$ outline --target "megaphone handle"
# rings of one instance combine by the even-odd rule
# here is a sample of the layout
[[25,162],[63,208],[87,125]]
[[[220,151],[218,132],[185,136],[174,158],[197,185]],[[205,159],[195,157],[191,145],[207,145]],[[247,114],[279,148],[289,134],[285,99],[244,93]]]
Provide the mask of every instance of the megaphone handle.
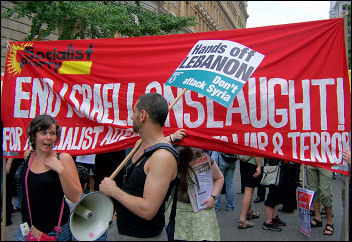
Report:
[[[140,140],[137,141],[134,148],[131,151],[121,163],[115,170],[111,175],[109,178],[112,179],[116,178],[115,177],[118,173],[128,161],[134,154],[138,149],[142,143],[143,142],[141,138]],[[187,89],[185,88],[183,88],[182,92],[179,94],[169,106],[169,110],[173,109],[172,108],[176,103],[184,94]]]
[[115,170],[111,175],[109,178],[112,179],[116,178],[115,177],[118,173],[128,161],[134,154],[138,149],[143,142],[141,138],[140,140],[137,141],[134,148],[131,151],[125,158],[121,163]]

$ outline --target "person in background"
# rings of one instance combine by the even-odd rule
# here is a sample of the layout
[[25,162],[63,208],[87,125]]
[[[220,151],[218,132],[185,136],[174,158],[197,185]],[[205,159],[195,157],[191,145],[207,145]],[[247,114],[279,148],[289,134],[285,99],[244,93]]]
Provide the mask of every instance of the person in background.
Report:
[[171,135],[166,136],[166,138],[169,142],[170,143],[178,142],[183,140],[183,139],[186,135],[186,130],[184,129],[179,129],[173,133],[169,134]]
[[[347,163],[349,174],[349,187],[346,188],[345,185],[345,179],[341,179],[342,185],[342,196],[343,212],[343,216],[341,221],[341,227],[342,231],[340,235],[340,240],[342,241],[346,239],[345,236],[345,206],[349,206],[349,211],[351,215],[351,198],[348,199],[349,203],[349,204],[346,205],[345,202],[345,196],[348,195],[350,196],[352,188],[350,187],[352,186],[351,181],[351,150],[347,148],[346,147],[343,151],[343,161]],[[351,216],[349,216],[349,235],[348,235],[351,240],[352,232],[351,228],[352,220]],[[346,191],[347,189],[347,193],[346,195]]]
[[[110,177],[111,175],[124,159],[126,157],[125,150],[117,150],[119,151],[108,152],[96,154],[95,161],[94,185],[94,189],[95,191],[99,191],[99,186],[102,180],[106,177]],[[120,188],[123,184],[123,180],[124,170],[122,170],[115,176],[114,180]]]
[[90,155],[85,155],[77,156],[75,160],[77,166],[82,166],[88,169],[89,173],[89,181],[86,187],[83,191],[84,193],[88,193],[92,191],[94,191],[94,180],[95,166],[95,162],[96,154],[88,154]]
[[[224,178],[219,168],[214,160],[212,159],[201,149],[184,146],[176,146],[176,148],[179,152],[179,184],[177,194],[176,214],[175,223],[175,231],[174,240],[199,241],[207,240],[212,241],[220,241],[220,232],[216,218],[216,214],[214,208],[215,201],[220,193],[224,182]],[[188,193],[189,186],[196,186],[196,189],[199,189],[199,182],[197,178],[197,172],[191,167],[190,163],[198,161],[201,157],[209,157],[208,161],[201,167],[211,170],[213,185],[213,189],[210,196],[205,198],[202,202],[205,208],[196,212],[193,210]],[[190,185],[189,181],[193,182]]]
[[[86,167],[78,165],[77,167],[77,171],[79,176],[80,183],[83,191],[86,189],[89,183],[89,178],[90,174],[88,169]],[[81,195],[84,196],[84,194]]]
[[[60,139],[61,130],[57,120],[48,115],[39,115],[32,119],[27,130],[29,143],[31,148],[25,151],[24,156],[26,163],[20,177],[20,183],[24,190],[21,207],[22,223],[28,223],[29,227],[34,226],[39,230],[48,235],[55,237],[58,235],[57,240],[62,241],[72,241],[72,236],[69,226],[69,219],[70,209],[68,204],[63,197],[65,196],[74,203],[79,201],[82,193],[82,189],[80,183],[75,163],[71,156],[67,153],[57,153],[52,149]],[[20,227],[17,236],[17,240],[24,241],[26,237],[22,233]],[[60,230],[57,227],[62,207],[63,205],[63,209]]]
[[19,177],[25,163],[24,159],[22,158],[19,159],[19,164],[17,169],[15,173],[15,179],[17,187],[17,199],[15,207],[15,212],[16,212],[20,211],[21,207],[21,201],[23,192],[22,188],[19,183]]
[[245,190],[245,186],[246,174],[246,162],[245,162],[241,160],[240,161],[239,165],[240,169],[240,191],[236,193],[239,194],[243,194]]
[[165,230],[165,204],[170,193],[176,181],[178,172],[177,163],[177,158],[171,151],[164,148],[156,150],[150,157],[143,156],[146,149],[151,147],[160,143],[166,143],[170,145],[163,133],[163,127],[168,114],[168,104],[165,98],[159,94],[155,93],[147,93],[138,98],[133,108],[133,114],[131,118],[133,122],[133,131],[139,134],[142,140],[141,144],[132,157],[129,168],[126,171],[126,178],[121,190],[114,181],[106,176],[99,186],[101,192],[117,200],[118,201],[117,212],[117,220],[118,236],[117,240],[167,240],[167,234]]
[[[265,200],[266,192],[266,187],[260,184],[259,184],[257,188],[257,195],[253,202],[256,203],[263,202]],[[263,174],[263,169],[262,172]]]
[[[15,207],[12,202],[12,198],[16,193],[17,187],[17,183],[15,177],[15,173],[17,169],[19,166],[21,159],[8,158],[4,158],[6,161],[6,168],[5,166],[6,172],[6,226],[10,226],[12,223],[12,213],[16,212]],[[3,161],[1,164],[1,199],[3,195]]]
[[258,186],[260,182],[261,168],[263,165],[263,159],[259,157],[252,157],[250,160],[244,163],[246,176],[245,183],[245,189],[244,194],[242,199],[241,210],[240,218],[237,224],[238,229],[244,229],[249,228],[254,226],[254,224],[248,220],[259,218],[259,212],[253,211],[251,208],[252,198],[254,187]]
[[332,171],[322,168],[307,165],[306,173],[308,189],[314,191],[313,203],[315,214],[314,212],[314,217],[311,223],[311,228],[322,227],[322,222],[320,210],[321,208],[321,203],[324,206],[327,218],[326,225],[323,234],[326,235],[331,235],[334,233],[334,229],[332,221],[333,214],[332,213],[332,207],[333,203],[332,196]]
[[[213,151],[212,153],[211,151],[211,158],[215,161],[221,172],[224,178],[226,193],[226,210],[229,211],[233,211],[235,206],[234,195],[234,186],[233,181],[234,173],[236,166],[236,162],[238,159],[236,155],[232,154],[225,153]],[[215,206],[215,210],[219,212],[221,205],[221,193],[220,193],[216,201]]]
[[283,190],[287,189],[284,182],[285,175],[281,167],[283,165],[284,161],[278,159],[270,158],[265,158],[265,163],[271,166],[275,166],[280,165],[280,170],[279,185],[269,185],[269,192],[266,199],[264,203],[265,213],[265,221],[263,222],[262,229],[267,230],[278,232],[282,232],[282,226],[286,226],[286,222],[281,220],[278,215],[278,210],[279,204],[284,200],[284,195]]
[[[89,182],[89,173],[88,169],[82,166],[77,166],[77,170],[79,178],[80,183],[83,191],[86,189]],[[70,206],[70,210],[71,212],[75,205],[75,204],[70,201],[71,200],[66,199],[66,201],[69,205]],[[84,193],[82,193],[81,198],[86,194]]]
[[282,198],[283,198],[281,202],[282,203],[282,207],[280,210],[285,213],[293,213],[296,208],[297,210],[297,187],[299,183],[300,166],[302,166],[298,163],[290,162],[285,162],[281,163],[281,164],[282,180],[280,177],[280,182],[282,182],[284,189],[281,190]]

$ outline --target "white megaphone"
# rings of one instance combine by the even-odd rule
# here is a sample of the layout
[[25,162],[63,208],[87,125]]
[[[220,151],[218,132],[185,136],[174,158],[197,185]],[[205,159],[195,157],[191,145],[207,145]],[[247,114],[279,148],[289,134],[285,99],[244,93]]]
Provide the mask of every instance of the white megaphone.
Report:
[[[74,206],[71,212],[69,221],[70,229],[72,234],[77,240],[82,241],[93,241],[97,239],[104,234],[104,232],[108,229],[113,216],[114,205],[111,198],[100,192],[92,192],[82,197],[80,201]],[[136,142],[135,146],[132,150],[115,170],[109,178],[113,179],[122,168],[133,155],[141,145],[143,141],[141,139]],[[184,93],[186,89],[182,92]]]
[[71,232],[74,237],[79,241],[93,241],[97,239],[104,234],[104,233],[109,227],[113,216],[114,210],[114,206],[113,202],[111,198],[98,191],[87,194],[76,204],[74,206],[71,212],[69,222]]

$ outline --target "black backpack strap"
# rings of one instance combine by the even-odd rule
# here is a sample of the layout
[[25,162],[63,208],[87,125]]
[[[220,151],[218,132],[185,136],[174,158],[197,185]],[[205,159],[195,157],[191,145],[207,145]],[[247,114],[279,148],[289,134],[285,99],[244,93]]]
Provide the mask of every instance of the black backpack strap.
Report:
[[171,211],[169,219],[169,221],[175,218],[176,214],[177,197],[177,192],[179,180],[179,179],[177,176],[175,183],[175,185],[173,200]]
[[[176,217],[177,196],[178,185],[179,181],[178,172],[177,175],[174,186],[173,196],[173,200],[169,219],[169,223],[167,227],[168,236],[168,240],[174,240],[175,216]],[[175,157],[177,162],[177,166],[179,167],[179,153],[173,146],[168,143],[158,143],[146,149],[144,155],[149,156],[156,150],[162,148],[170,151]],[[171,235],[169,231],[169,229],[171,229]]]
[[151,146],[146,149],[145,150],[143,156],[146,157],[150,157],[154,152],[155,151],[159,149],[164,149],[168,150],[173,154],[177,161],[177,165],[179,163],[178,159],[179,155],[179,153],[173,146],[168,143],[158,143],[156,144]]

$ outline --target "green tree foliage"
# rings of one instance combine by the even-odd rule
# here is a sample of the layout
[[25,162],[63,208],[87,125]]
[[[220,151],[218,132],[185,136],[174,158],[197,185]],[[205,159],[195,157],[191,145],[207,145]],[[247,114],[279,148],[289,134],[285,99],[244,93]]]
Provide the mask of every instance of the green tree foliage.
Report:
[[2,16],[2,18],[10,18],[16,13],[16,18],[24,17],[28,17],[32,22],[31,30],[25,40],[32,40],[35,36],[39,41],[52,33],[57,29],[59,34],[58,40],[79,39],[108,38],[113,38],[117,30],[119,34],[130,37],[135,36],[148,36],[155,35],[176,34],[186,27],[193,26],[196,24],[195,17],[178,17],[171,14],[159,14],[149,11],[142,10],[138,1],[135,2],[137,6],[133,6],[117,1],[17,1],[12,9],[8,9]]

